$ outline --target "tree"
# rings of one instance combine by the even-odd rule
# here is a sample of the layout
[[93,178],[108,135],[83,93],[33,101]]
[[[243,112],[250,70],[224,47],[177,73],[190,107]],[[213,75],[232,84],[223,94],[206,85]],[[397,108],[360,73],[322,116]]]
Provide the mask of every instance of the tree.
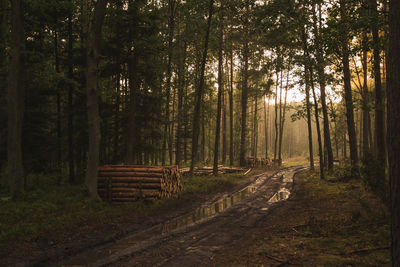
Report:
[[91,197],[97,197],[97,171],[99,163],[99,150],[101,134],[100,131],[100,123],[98,99],[98,66],[102,27],[106,10],[107,0],[98,0],[95,5],[94,14],[89,30],[87,43],[86,60],[86,77],[87,99],[88,126],[89,140],[88,157],[86,174],[85,179],[85,183],[89,191]]
[[207,57],[208,47],[209,38],[212,18],[214,1],[210,0],[209,5],[209,12],[205,37],[204,44],[204,49],[201,64],[200,75],[199,80],[198,87],[196,91],[196,96],[194,112],[193,117],[193,126],[192,149],[192,153],[191,160],[190,173],[193,174],[194,167],[197,161],[198,144],[198,140],[200,132],[200,114],[201,104],[203,96],[204,86],[204,76]]
[[381,164],[386,165],[386,151],[384,121],[384,107],[382,87],[381,80],[381,75],[380,66],[381,62],[380,57],[380,42],[378,24],[378,16],[377,5],[376,0],[369,0],[370,9],[372,13],[372,17],[370,25],[372,33],[373,41],[373,67],[375,86],[375,146],[377,152],[377,156],[381,163]]
[[389,48],[388,71],[388,136],[389,172],[390,184],[391,202],[390,206],[391,212],[391,222],[392,260],[392,266],[400,266],[400,164],[400,139],[399,135],[400,131],[400,122],[399,118],[400,114],[400,64],[399,60],[400,56],[400,1],[390,1],[389,14]]
[[215,138],[214,155],[213,172],[214,176],[218,174],[218,166],[219,150],[220,138],[221,116],[222,97],[223,89],[223,50],[223,15],[223,3],[221,0],[220,5],[219,37],[218,60],[218,93],[217,108],[216,129]]
[[248,91],[248,81],[249,59],[249,31],[248,26],[249,20],[248,22],[249,10],[249,1],[245,1],[245,5],[246,14],[244,14],[243,31],[243,73],[242,85],[241,106],[241,127],[240,150],[240,165],[245,167],[246,163],[246,151],[247,151],[246,147],[247,127],[247,113]]
[[17,196],[22,187],[23,170],[22,155],[22,130],[24,107],[24,74],[23,70],[24,34],[23,21],[22,0],[13,0],[11,3],[11,53],[10,66],[8,78],[8,147],[8,183],[10,192],[13,198]]
[[352,175],[358,176],[358,170],[357,166],[358,162],[357,141],[354,120],[354,109],[352,93],[351,86],[351,77],[349,63],[349,46],[348,48],[349,39],[348,37],[349,27],[347,4],[346,0],[340,0],[340,12],[341,24],[340,31],[341,49],[341,53],[343,68],[344,89],[345,97],[346,112],[348,133],[350,146],[350,154],[352,170]]
[[[323,118],[323,122],[324,128],[323,126],[324,138],[324,146],[326,147],[328,163],[328,169],[331,170],[333,169],[333,156],[331,142],[329,124],[329,119],[327,110],[326,99],[326,81],[324,67],[325,69],[325,64],[323,58],[323,51],[320,34],[321,28],[321,21],[319,21],[319,27],[317,27],[317,18],[315,8],[315,4],[313,4],[313,23],[315,39],[316,51],[317,66],[318,76],[318,81],[320,86],[321,98],[320,96]],[[319,11],[321,14],[320,5],[319,5]]]

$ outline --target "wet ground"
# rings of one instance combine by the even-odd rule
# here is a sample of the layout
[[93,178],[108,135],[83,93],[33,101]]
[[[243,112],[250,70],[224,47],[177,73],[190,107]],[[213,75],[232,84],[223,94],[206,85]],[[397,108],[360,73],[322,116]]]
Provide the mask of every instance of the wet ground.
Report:
[[228,195],[222,196],[213,202],[202,206],[193,211],[163,223],[158,224],[130,235],[113,243],[109,243],[102,246],[93,248],[84,252],[65,259],[58,259],[49,265],[55,264],[69,266],[83,265],[96,266],[187,266],[212,265],[215,258],[224,247],[237,243],[246,236],[249,230],[255,227],[261,222],[268,220],[270,209],[290,196],[293,183],[293,176],[303,168],[291,167],[280,171],[271,176],[269,172],[259,174],[253,183],[238,191]]

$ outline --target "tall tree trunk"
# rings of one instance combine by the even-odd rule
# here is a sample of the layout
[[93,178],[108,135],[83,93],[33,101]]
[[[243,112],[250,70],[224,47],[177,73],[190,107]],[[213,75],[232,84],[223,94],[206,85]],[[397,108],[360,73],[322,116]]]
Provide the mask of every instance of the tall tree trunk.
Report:
[[[68,143],[68,159],[69,179],[69,183],[72,184],[76,182],[75,177],[75,172],[74,159],[75,161],[74,152],[74,142],[73,135],[74,137],[73,118],[74,114],[73,99],[73,93],[74,87],[72,82],[73,78],[73,45],[72,22],[73,10],[71,9],[68,15],[68,50],[67,54],[68,62],[68,69],[67,76],[70,80],[68,87],[68,105],[67,114],[68,120],[67,131],[68,137],[67,135]],[[72,3],[72,0],[69,1]]]
[[389,45],[388,68],[388,126],[389,170],[391,205],[391,216],[392,266],[400,266],[400,135],[400,122],[399,118],[400,114],[400,64],[399,60],[400,56],[400,1],[390,1],[389,14]]
[[368,83],[367,85],[368,77],[367,60],[368,54],[368,42],[366,33],[364,30],[363,34],[362,47],[363,45],[362,58],[363,75],[363,79],[362,100],[363,98],[362,107],[362,117],[363,123],[362,136],[363,142],[362,147],[364,156],[370,149],[370,142],[369,138],[370,126],[369,106],[368,91]]
[[386,145],[384,121],[384,100],[383,91],[381,81],[380,62],[381,64],[380,53],[378,21],[378,16],[377,5],[376,0],[369,0],[370,9],[372,10],[372,17],[371,21],[370,26],[372,30],[373,44],[373,66],[375,86],[375,145],[378,159],[382,164],[386,165]]
[[254,101],[254,109],[253,126],[253,150],[253,156],[256,160],[257,156],[257,145],[258,127],[257,112],[258,106],[258,102],[257,93],[256,93]]
[[213,172],[214,176],[218,174],[218,166],[219,150],[220,138],[221,116],[222,97],[223,89],[223,4],[221,0],[219,28],[219,38],[218,61],[218,89],[217,110],[216,127],[215,138],[214,153]]
[[11,39],[10,64],[8,76],[8,149],[8,183],[10,192],[13,198],[17,197],[22,187],[23,170],[22,153],[22,130],[24,107],[24,89],[23,78],[24,80],[23,66],[24,34],[23,23],[22,0],[11,1]]
[[276,84],[275,103],[274,107],[275,113],[275,134],[274,153],[274,163],[276,163],[277,157],[278,138],[279,134],[278,127],[278,87],[279,83],[278,68],[276,70]]
[[314,86],[313,71],[312,67],[313,66],[309,65],[310,83],[313,95],[314,103],[314,110],[316,123],[318,142],[319,154],[319,158],[320,164],[319,162],[320,170],[320,178],[325,180],[325,176],[323,162],[323,147],[321,133],[319,121],[318,102],[317,99]]
[[358,176],[358,172],[357,165],[358,161],[357,142],[354,119],[354,108],[352,96],[351,83],[351,78],[349,64],[348,31],[349,27],[346,6],[346,0],[340,0],[341,29],[341,37],[342,61],[343,67],[344,83],[346,111],[347,123],[349,140],[350,150],[350,154],[352,170],[352,175]]
[[317,21],[315,9],[315,4],[313,4],[314,31],[316,46],[317,69],[318,75],[318,80],[320,87],[321,97],[320,95],[323,118],[323,122],[324,128],[323,126],[324,136],[324,145],[326,149],[327,155],[328,170],[333,170],[333,155],[330,134],[329,123],[329,119],[327,110],[326,99],[326,81],[324,69],[325,67],[323,51],[322,45],[320,42],[320,33],[316,23]]
[[289,69],[288,67],[287,78],[286,76],[287,82],[285,88],[285,93],[284,100],[283,109],[280,121],[279,138],[279,151],[278,156],[279,166],[283,165],[282,164],[282,148],[283,134],[285,119],[286,112],[287,98],[287,94],[289,83]]
[[226,109],[227,111],[226,104],[226,90],[224,85],[222,95],[222,164],[225,164],[226,160],[227,148],[227,134],[226,115]]
[[209,5],[209,13],[205,38],[203,55],[201,65],[200,75],[198,87],[196,91],[196,99],[194,111],[193,126],[192,149],[191,163],[190,170],[190,174],[193,174],[194,167],[197,161],[198,144],[198,140],[200,127],[200,120],[201,104],[203,96],[204,86],[204,80],[205,68],[207,57],[208,48],[210,31],[213,12],[213,8],[214,0],[210,0]]
[[233,66],[234,65],[233,58],[233,42],[231,38],[230,53],[230,83],[229,98],[230,126],[230,148],[229,157],[230,165],[231,167],[234,163],[234,145],[233,120],[234,120],[233,115]]
[[309,154],[310,165],[310,169],[314,171],[314,157],[313,153],[312,126],[311,113],[310,94],[310,85],[309,81],[310,81],[307,69],[307,64],[305,64],[305,70],[304,68],[305,76],[305,83],[306,103],[307,125],[308,131]]
[[[180,31],[180,16],[178,16],[178,47],[179,51],[178,56],[178,113],[176,139],[176,154],[175,158],[176,162],[176,165],[179,165],[182,159],[182,146],[183,126],[184,121],[183,120],[184,116],[183,111],[184,91],[185,81],[185,74],[186,52],[186,41],[184,42],[183,49],[182,48],[181,40],[182,38]],[[181,54],[183,54],[183,58],[181,58]]]
[[91,197],[94,198],[98,197],[97,190],[97,171],[99,163],[99,148],[101,135],[100,130],[100,123],[98,99],[98,67],[102,27],[106,10],[107,0],[97,0],[95,7],[93,20],[90,27],[87,44],[86,65],[87,106],[88,120],[88,130],[89,140],[88,157],[85,182]]
[[[247,129],[247,118],[248,86],[248,82],[249,48],[249,44],[248,35],[247,22],[245,22],[244,30],[243,47],[243,78],[242,85],[241,108],[241,128],[240,151],[240,165],[245,167],[246,163],[246,153],[247,149],[246,145]],[[248,12],[248,5],[246,5],[246,9]]]
[[306,57],[305,60],[305,65],[307,66],[305,69],[306,84],[310,84],[312,91],[314,102],[315,113],[315,117],[317,132],[317,136],[318,144],[320,173],[320,177],[321,179],[325,179],[324,169],[323,164],[323,156],[321,134],[319,120],[318,103],[315,91],[314,84],[313,72],[312,63],[311,56],[310,58],[308,47],[306,36],[306,33],[303,29],[302,34],[302,39],[304,52]]
[[269,108],[269,100],[268,103],[268,107],[267,109],[266,98],[263,99],[264,107],[264,128],[265,146],[265,159],[268,159],[268,120],[269,116],[268,112]]
[[[61,94],[60,89],[58,89],[56,97],[57,107],[57,122],[56,126],[57,138],[57,185],[61,185],[62,169],[62,141],[61,118],[62,117],[61,110]],[[54,46],[55,66],[55,70],[57,74],[60,74],[59,50],[58,45],[58,31],[57,26],[55,26],[54,33]],[[54,16],[55,21],[55,25],[57,25],[58,19],[57,11]]]
[[175,17],[175,0],[169,0],[168,3],[170,15],[169,13],[169,21],[168,25],[169,29],[168,42],[168,52],[167,71],[166,96],[165,109],[166,111],[165,116],[164,135],[163,142],[163,146],[162,151],[163,149],[162,165],[165,165],[165,155],[166,145],[168,141],[168,153],[170,162],[172,162],[172,145],[169,141],[168,135],[171,134],[170,123],[170,109],[169,111],[170,100],[171,88],[172,70],[173,43],[174,28],[175,20],[174,15]]

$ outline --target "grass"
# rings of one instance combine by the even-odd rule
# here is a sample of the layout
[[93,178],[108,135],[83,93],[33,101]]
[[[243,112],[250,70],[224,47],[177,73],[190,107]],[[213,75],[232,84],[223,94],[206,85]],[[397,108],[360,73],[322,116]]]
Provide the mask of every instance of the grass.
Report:
[[180,199],[168,199],[151,202],[142,201],[115,204],[87,198],[86,188],[82,185],[71,185],[65,184],[61,186],[54,185],[54,179],[44,176],[33,178],[41,181],[41,187],[32,187],[15,201],[11,201],[4,193],[0,195],[0,249],[2,245],[16,244],[20,242],[32,242],[45,237],[50,233],[60,233],[60,235],[66,235],[70,232],[78,231],[81,227],[86,226],[94,227],[99,224],[106,223],[115,218],[120,218],[132,216],[139,217],[158,213],[163,210],[167,210],[193,199],[199,194],[207,194],[230,188],[245,181],[242,174],[229,174],[214,176],[197,176],[183,179],[184,189]]

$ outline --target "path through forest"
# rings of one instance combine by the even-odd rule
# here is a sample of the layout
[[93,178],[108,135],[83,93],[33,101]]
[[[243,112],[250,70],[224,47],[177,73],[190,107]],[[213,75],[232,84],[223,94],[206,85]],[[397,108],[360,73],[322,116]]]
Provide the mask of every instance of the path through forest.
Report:
[[289,196],[292,185],[293,175],[304,167],[290,167],[277,172],[273,175],[269,175],[270,171],[258,175],[254,183],[228,196],[223,197],[210,205],[204,206],[193,212],[166,223],[143,230],[113,243],[98,247],[58,262],[65,266],[78,265],[103,266],[113,264],[117,266],[157,265],[164,266],[188,266],[204,264],[211,264],[213,259],[219,251],[227,245],[240,241],[249,229],[254,227],[261,221],[267,220],[269,209],[281,200],[285,199]]

